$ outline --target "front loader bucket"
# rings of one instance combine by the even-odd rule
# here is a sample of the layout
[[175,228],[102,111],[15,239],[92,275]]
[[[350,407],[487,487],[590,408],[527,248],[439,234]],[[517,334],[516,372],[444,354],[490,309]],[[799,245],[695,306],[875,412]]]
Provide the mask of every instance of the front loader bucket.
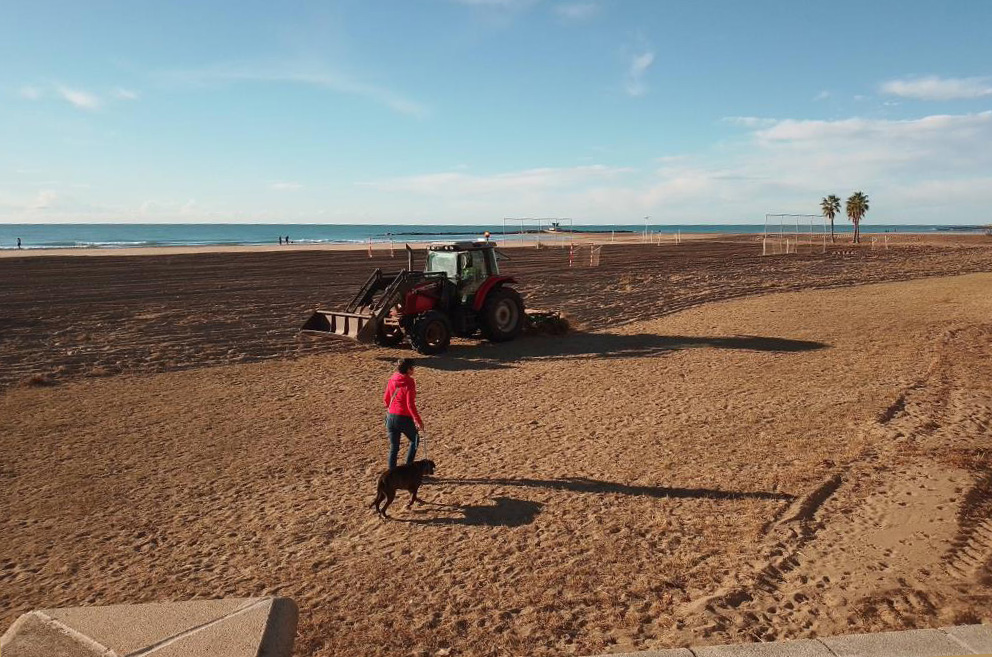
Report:
[[372,314],[343,312],[324,310],[316,310],[301,328],[302,332],[312,335],[349,339],[364,343],[371,343],[374,337],[375,319]]

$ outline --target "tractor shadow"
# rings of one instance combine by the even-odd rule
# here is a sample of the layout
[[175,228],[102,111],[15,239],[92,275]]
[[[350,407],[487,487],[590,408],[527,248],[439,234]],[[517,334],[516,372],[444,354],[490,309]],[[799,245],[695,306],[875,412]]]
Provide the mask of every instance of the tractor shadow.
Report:
[[451,371],[466,370],[492,370],[512,368],[515,363],[548,358],[581,360],[654,357],[673,351],[696,348],[711,348],[785,353],[815,351],[831,346],[821,342],[751,335],[707,337],[689,336],[670,336],[650,334],[570,333],[561,337],[541,336],[528,336],[512,342],[498,344],[476,343],[452,344],[448,352],[437,356],[418,358],[418,367]]
[[462,513],[461,517],[436,517],[420,519],[416,518],[396,518],[395,520],[412,524],[505,527],[517,527],[527,525],[533,522],[543,505],[537,502],[506,497],[495,497],[493,505],[475,505],[441,504],[429,502],[422,502],[427,505]]
[[759,491],[730,491],[714,489],[631,485],[580,477],[566,477],[557,479],[499,478],[458,478],[434,479],[440,485],[483,485],[536,488],[580,493],[603,494],[615,494],[656,498],[689,498],[723,500],[757,499],[787,501],[794,500],[796,496],[786,493]]

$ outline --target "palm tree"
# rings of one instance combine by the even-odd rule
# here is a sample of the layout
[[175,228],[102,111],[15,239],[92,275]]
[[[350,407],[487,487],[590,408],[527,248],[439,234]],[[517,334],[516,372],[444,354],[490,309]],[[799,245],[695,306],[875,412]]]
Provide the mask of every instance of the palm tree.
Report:
[[840,200],[836,195],[832,194],[823,198],[821,202],[821,208],[822,214],[830,220],[831,226],[831,242],[835,242],[834,231],[834,219],[836,215],[841,209]]
[[854,237],[854,243],[860,243],[860,222],[869,209],[869,199],[863,192],[859,191],[851,195],[846,202],[846,212],[848,217],[853,223],[855,228]]

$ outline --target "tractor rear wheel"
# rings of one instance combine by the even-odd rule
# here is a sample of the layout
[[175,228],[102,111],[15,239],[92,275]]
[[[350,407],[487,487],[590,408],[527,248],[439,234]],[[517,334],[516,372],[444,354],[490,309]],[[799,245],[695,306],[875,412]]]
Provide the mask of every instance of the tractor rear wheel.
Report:
[[432,355],[446,351],[450,343],[452,328],[449,318],[439,311],[429,311],[416,317],[412,324],[409,334],[409,340],[414,349],[423,355]]
[[525,323],[524,305],[520,295],[512,288],[500,287],[488,294],[482,310],[482,329],[486,338],[493,342],[501,342],[515,339],[521,332]]

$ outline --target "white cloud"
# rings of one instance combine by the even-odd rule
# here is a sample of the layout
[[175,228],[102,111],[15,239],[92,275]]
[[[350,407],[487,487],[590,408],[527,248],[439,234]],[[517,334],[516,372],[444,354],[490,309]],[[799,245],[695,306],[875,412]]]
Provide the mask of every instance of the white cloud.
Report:
[[295,191],[303,188],[302,184],[294,182],[274,182],[269,185],[270,189],[278,191]]
[[306,85],[372,100],[402,114],[423,118],[430,114],[429,108],[421,103],[407,98],[387,88],[357,80],[348,75],[317,66],[226,64],[222,64],[195,70],[170,71],[162,74],[166,80],[180,84],[198,86],[230,82],[288,83]]
[[634,97],[642,96],[647,93],[647,86],[643,79],[646,73],[653,63],[655,58],[654,52],[649,50],[645,50],[632,56],[629,64],[624,83],[624,88],[627,94]]
[[41,190],[27,207],[27,209],[34,210],[48,209],[53,205],[58,198],[58,193],[53,190]]
[[[138,205],[137,213],[142,220],[147,219],[154,221],[188,221],[192,217],[201,218],[210,217],[211,213],[204,210],[195,199],[190,198],[184,202],[174,199],[161,200],[155,199],[146,199]],[[128,209],[125,216],[133,216],[133,206]]]
[[592,182],[614,179],[631,170],[600,165],[591,165],[565,168],[538,168],[487,175],[476,175],[458,172],[445,172],[410,176],[358,184],[383,190],[412,192],[417,194],[446,196],[515,194],[554,189],[571,189]]
[[539,0],[450,0],[456,4],[474,7],[504,9],[518,9],[532,5]]
[[826,90],[821,90],[814,98],[815,101],[820,101],[825,100],[830,98],[832,94]]
[[937,101],[964,99],[974,99],[992,96],[992,77],[944,78],[936,76],[920,77],[887,81],[881,85],[881,91],[886,94],[915,99]]
[[775,124],[777,121],[773,119],[749,116],[736,116],[732,117],[725,117],[721,120],[725,122],[749,128],[767,127]]
[[554,10],[561,18],[571,21],[581,21],[590,19],[599,13],[600,5],[596,2],[587,2],[573,2],[563,3],[555,5]]
[[506,216],[572,216],[583,221],[628,223],[647,214],[660,222],[746,223],[760,221],[766,212],[818,212],[819,199],[832,192],[843,197],[861,188],[873,199],[868,222],[987,223],[992,202],[992,159],[992,111],[973,114],[937,115],[898,121],[855,117],[834,121],[745,117],[726,120],[742,129],[739,137],[694,155],[665,155],[642,167],[595,166],[527,169],[484,175],[451,170],[363,183],[367,197],[355,207],[388,197],[397,207],[397,216],[460,220]]
[[[66,101],[77,108],[90,111],[98,110],[104,103],[105,99],[94,93],[60,84],[46,84],[44,85],[27,85],[20,88],[17,93],[20,98],[32,101],[36,101],[48,98],[54,98]],[[135,91],[119,87],[105,96],[118,100],[129,101],[138,100],[139,94]]]
[[[409,175],[291,193],[301,183],[276,179],[262,180],[231,205],[218,210],[208,198],[202,206],[164,195],[135,211],[141,199],[132,199],[127,207],[88,206],[88,198],[73,200],[74,193],[92,197],[107,193],[104,187],[91,193],[43,182],[54,177],[37,172],[31,186],[0,182],[0,221],[20,221],[32,210],[40,221],[266,221],[327,219],[344,222],[386,223],[406,220],[430,223],[493,222],[504,216],[570,216],[582,222],[635,223],[647,214],[660,223],[759,223],[767,212],[818,212],[820,198],[829,193],[844,197],[861,188],[872,200],[868,223],[988,223],[992,216],[992,111],[974,113],[942,114],[895,120],[855,116],[836,120],[793,118],[737,117],[725,118],[719,143],[690,154],[661,149],[640,162],[616,162],[616,151],[596,155],[595,164],[585,166],[519,167],[486,173],[475,162],[470,170],[457,166]],[[316,215],[320,208],[333,206],[328,215]]]
[[77,108],[92,111],[98,109],[101,105],[100,99],[95,95],[85,91],[74,89],[60,85],[56,89],[59,96]]
[[935,115],[909,120],[889,120],[854,118],[839,120],[778,120],[754,133],[759,142],[819,143],[830,139],[836,146],[840,140],[852,145],[859,141],[870,144],[883,142],[890,147],[908,142],[931,141],[935,139],[953,139],[962,141],[987,131],[992,125],[992,110],[974,114],[954,115]]
[[[25,193],[6,190],[0,184],[0,220],[16,223],[24,221],[25,215],[29,215],[32,221],[78,221],[81,215],[91,213],[96,207],[81,201],[74,197],[71,192],[67,196],[64,192],[48,187],[42,187]],[[64,184],[61,189],[69,189]]]

